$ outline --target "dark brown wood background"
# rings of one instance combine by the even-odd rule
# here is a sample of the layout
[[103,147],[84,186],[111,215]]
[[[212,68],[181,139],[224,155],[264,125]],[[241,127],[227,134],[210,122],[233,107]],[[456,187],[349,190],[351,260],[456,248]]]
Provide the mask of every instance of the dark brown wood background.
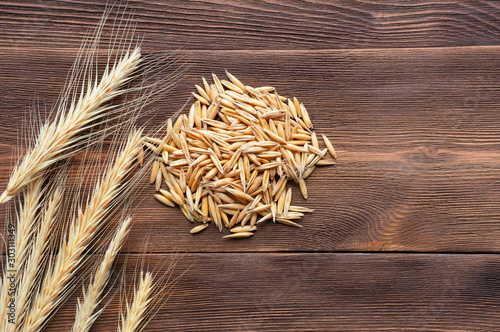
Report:
[[[274,85],[282,95],[297,96],[307,107],[319,132],[327,133],[338,150],[338,163],[335,167],[317,169],[308,181],[310,199],[304,203],[295,187],[295,202],[316,209],[303,219],[303,230],[272,224],[261,226],[253,238],[241,241],[224,241],[213,226],[196,237],[188,234],[191,227],[178,210],[165,208],[152,198],[153,188],[147,189],[122,259],[128,258],[130,265],[142,256],[143,244],[149,237],[148,260],[152,265],[160,264],[173,253],[185,253],[176,268],[179,274],[188,269],[170,299],[149,325],[149,331],[496,331],[500,329],[500,6],[495,0],[439,1],[341,1],[303,0],[185,1],[180,0],[130,1],[128,5],[138,23],[137,32],[144,36],[144,53],[182,49],[191,66],[159,110],[157,119],[165,119],[186,101],[195,84],[212,72],[222,76],[226,68],[248,85]],[[95,25],[105,8],[101,1],[0,1],[0,188],[6,187],[18,130],[33,95],[50,105],[56,98],[84,33]],[[75,303],[73,298],[53,320],[50,331],[65,331],[71,326]],[[95,331],[113,331],[117,315],[114,301],[98,321]]]

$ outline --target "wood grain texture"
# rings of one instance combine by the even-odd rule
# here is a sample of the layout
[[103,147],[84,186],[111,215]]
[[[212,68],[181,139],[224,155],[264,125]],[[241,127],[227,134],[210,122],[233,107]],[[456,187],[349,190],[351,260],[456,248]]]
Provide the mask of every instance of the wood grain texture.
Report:
[[[440,1],[333,1],[311,0],[227,1],[129,0],[129,9],[135,13],[138,34],[144,35],[144,53],[156,53],[181,48],[191,67],[169,96],[157,102],[154,123],[163,121],[186,102],[195,83],[214,72],[222,76],[226,68],[248,85],[275,85],[281,94],[298,97],[307,106],[318,132],[328,134],[339,154],[337,166],[317,169],[308,180],[310,198],[305,202],[294,185],[294,202],[316,209],[303,219],[303,230],[270,223],[259,228],[254,237],[241,241],[224,241],[213,226],[196,236],[188,234],[192,226],[177,209],[165,208],[153,198],[154,187],[148,186],[138,199],[143,200],[117,267],[127,261],[129,279],[142,257],[151,269],[163,265],[174,251],[183,254],[174,275],[187,271],[169,300],[146,331],[496,331],[500,323],[500,204],[500,6],[496,0]],[[5,187],[13,161],[12,154],[31,99],[50,109],[58,94],[84,34],[96,25],[105,5],[97,0],[32,1],[0,1],[0,189]],[[74,295],[52,321],[47,331],[67,331],[73,322],[76,299]],[[119,302],[115,296],[93,331],[115,331]],[[5,207],[0,205],[0,215],[5,215]],[[0,218],[0,229],[4,229],[4,219]]]
[[[142,1],[128,1],[129,10],[135,12],[138,32],[145,35],[145,44],[163,48],[212,49],[224,50],[231,49],[312,49],[421,47],[498,45],[500,38],[500,6],[496,0],[480,1],[475,0],[459,1],[450,0],[438,1],[415,0],[409,1],[356,1],[289,0],[249,1],[208,0],[194,1]],[[0,46],[23,47],[49,43],[54,47],[75,47],[89,27],[93,27],[105,8],[106,1],[87,0],[83,1],[42,1],[31,0],[19,2],[2,1],[0,8]]]
[[[252,86],[274,84],[281,94],[298,97],[309,110],[318,132],[327,134],[333,141],[339,153],[338,165],[327,168],[318,168],[308,180],[310,197],[305,203],[295,189],[294,202],[314,208],[315,212],[306,216],[302,230],[271,224],[263,225],[254,238],[234,244],[223,240],[213,227],[196,236],[188,235],[190,225],[178,210],[169,209],[154,200],[152,186],[145,193],[146,197],[137,216],[137,242],[131,241],[130,248],[137,247],[148,233],[157,244],[155,252],[170,252],[175,248],[184,251],[293,251],[297,250],[344,251],[499,251],[500,194],[500,121],[497,108],[500,97],[499,47],[461,48],[339,51],[261,51],[255,52],[231,51],[189,52],[190,69],[168,98],[158,104],[157,121],[163,121],[186,101],[194,85],[213,71],[221,75],[225,67]],[[0,89],[4,92],[0,97],[4,112],[0,116],[0,166],[2,170],[0,186],[5,186],[11,161],[9,157],[16,143],[16,132],[26,104],[34,90],[42,100],[53,101],[60,88],[73,57],[72,51],[18,51],[0,52],[0,65],[3,69]]]
[[[500,258],[496,255],[347,254],[249,254],[239,253],[216,254],[186,254],[176,266],[174,277],[188,269],[161,311],[152,322],[147,331],[377,331],[494,331],[500,323],[498,312],[500,288],[498,272],[500,268]],[[93,331],[111,331],[117,318],[118,302],[116,297],[97,321]],[[67,303],[62,311],[54,319],[48,331],[67,331],[74,313],[74,303]],[[149,266],[161,265],[167,255],[153,255],[148,258]],[[128,256],[129,276],[133,276],[138,257]]]

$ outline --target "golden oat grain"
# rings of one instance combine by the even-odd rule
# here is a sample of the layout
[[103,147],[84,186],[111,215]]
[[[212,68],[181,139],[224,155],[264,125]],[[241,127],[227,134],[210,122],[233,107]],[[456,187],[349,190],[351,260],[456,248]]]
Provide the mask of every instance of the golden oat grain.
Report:
[[171,200],[167,199],[164,195],[156,194],[155,193],[155,198],[160,202],[170,207],[175,207],[175,205]]
[[154,161],[151,174],[150,181],[151,183],[155,183],[156,179],[157,179],[157,175],[159,171],[160,165],[158,161]]
[[337,155],[335,150],[333,146],[329,140],[326,136],[327,135],[322,134],[322,137],[326,146],[328,150],[328,151],[333,158],[337,158]]
[[202,231],[208,227],[208,224],[202,224],[198,226],[197,226],[192,229],[191,229],[190,233],[193,234],[194,234],[198,233]]
[[238,232],[229,235],[223,236],[223,238],[232,239],[243,238],[247,238],[252,236],[254,234],[251,232]]

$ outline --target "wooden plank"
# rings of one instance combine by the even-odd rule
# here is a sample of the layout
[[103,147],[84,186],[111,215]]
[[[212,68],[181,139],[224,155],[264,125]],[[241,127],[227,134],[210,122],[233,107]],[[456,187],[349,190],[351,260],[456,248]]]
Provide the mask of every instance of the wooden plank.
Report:
[[[178,284],[175,291],[163,308],[150,323],[148,331],[315,331],[495,331],[500,322],[499,307],[500,280],[498,274],[500,259],[497,255],[388,254],[215,254],[189,254],[184,256],[177,265],[174,275],[178,275],[190,267]],[[118,315],[118,295],[95,324],[95,331],[112,330]],[[69,331],[73,317],[75,305],[73,299],[55,319],[47,331]],[[163,263],[167,255],[149,255],[146,261],[152,266]],[[128,256],[128,276],[132,278],[138,256]]]
[[[136,216],[136,224],[129,250],[140,247],[142,237],[149,233],[157,252],[186,251],[261,251],[282,250],[370,251],[374,250],[415,251],[499,251],[500,193],[500,127],[497,102],[500,98],[499,47],[371,51],[273,52],[193,52],[190,57],[191,66],[185,77],[168,97],[160,101],[156,121],[162,121],[187,100],[193,85],[212,71],[222,74],[226,67],[251,86],[274,84],[282,95],[297,95],[308,108],[318,132],[326,133],[332,140],[339,153],[338,165],[330,168],[318,168],[308,181],[310,197],[306,202],[301,199],[295,186],[294,204],[302,204],[316,210],[303,220],[304,228],[300,230],[272,224],[263,225],[254,238],[242,241],[224,241],[213,227],[196,236],[188,234],[191,227],[178,210],[169,209],[154,200],[152,187],[146,188],[145,198]],[[3,108],[0,118],[0,188],[4,188],[12,162],[10,156],[16,142],[17,131],[27,101],[36,90],[40,99],[50,102],[55,99],[73,56],[72,52],[1,49],[0,66],[2,70],[0,104]]]
[[[428,1],[422,0],[382,2],[348,0],[343,2],[314,0],[242,1],[212,0],[194,1],[141,1],[128,2],[129,12],[135,12],[138,34],[145,34],[145,45],[153,45],[165,49],[185,48],[190,49],[285,49],[289,50],[308,49],[419,47],[497,45],[500,41],[500,8],[495,0],[481,1]],[[0,46],[22,47],[48,45],[55,48],[76,46],[89,27],[93,27],[104,11],[106,2],[93,0],[77,1],[62,0],[42,2],[31,0],[22,2],[2,1],[0,5]]]

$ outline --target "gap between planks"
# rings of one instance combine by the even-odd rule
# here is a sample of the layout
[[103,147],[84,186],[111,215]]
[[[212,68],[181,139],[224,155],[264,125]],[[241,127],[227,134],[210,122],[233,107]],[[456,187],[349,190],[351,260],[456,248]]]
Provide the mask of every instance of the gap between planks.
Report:
[[[291,256],[310,255],[361,255],[365,256],[374,255],[401,255],[424,256],[428,255],[439,256],[468,256],[466,255],[475,256],[500,256],[500,252],[490,252],[486,251],[470,252],[454,252],[424,251],[420,252],[414,251],[379,251],[375,252],[367,251],[248,251],[226,252],[217,251],[213,252],[189,251],[187,252],[153,252],[147,253],[147,256],[155,256],[176,255],[180,256],[191,255],[204,255],[208,256],[213,255],[246,255],[250,254],[255,255],[287,255]],[[144,253],[138,252],[120,252],[119,255],[123,256],[140,257],[144,256]],[[86,255],[96,255],[95,253]]]
[[[246,50],[238,49],[212,50],[212,49],[188,49],[176,48],[163,50],[166,52],[173,52],[185,54],[196,53],[250,53],[254,54],[259,53],[284,53],[303,54],[326,53],[340,53],[345,52],[354,53],[377,52],[377,51],[386,52],[392,50],[400,51],[419,50],[429,51],[436,50],[461,50],[465,49],[470,50],[491,50],[500,49],[500,45],[467,45],[463,46],[440,46],[418,47],[399,47],[377,48],[336,48],[314,49],[244,49]],[[22,46],[23,53],[35,51],[46,51],[50,49],[50,52],[54,52],[54,49],[48,46],[44,47]],[[71,52],[78,52],[81,48],[76,46],[74,47],[58,47],[56,52],[60,53]],[[20,47],[18,46],[8,46],[0,45],[0,50],[12,50],[19,51]],[[104,53],[109,50],[106,48],[99,48],[99,52]],[[160,53],[164,51],[155,51],[149,52],[145,49],[146,53]]]

